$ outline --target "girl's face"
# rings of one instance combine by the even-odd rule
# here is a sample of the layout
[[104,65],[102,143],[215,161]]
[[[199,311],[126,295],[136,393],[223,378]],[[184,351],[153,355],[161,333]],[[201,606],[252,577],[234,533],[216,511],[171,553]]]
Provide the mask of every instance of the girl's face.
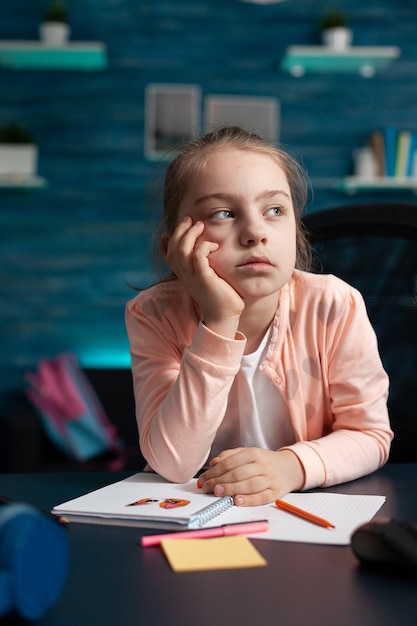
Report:
[[205,226],[201,239],[219,243],[219,248],[209,256],[209,263],[218,275],[229,283],[244,300],[269,296],[278,291],[289,279],[294,269],[296,257],[296,225],[290,189],[285,173],[274,160],[267,155],[230,148],[215,152],[208,157],[206,166],[193,178],[179,207],[178,222],[190,215],[193,221],[202,221]]

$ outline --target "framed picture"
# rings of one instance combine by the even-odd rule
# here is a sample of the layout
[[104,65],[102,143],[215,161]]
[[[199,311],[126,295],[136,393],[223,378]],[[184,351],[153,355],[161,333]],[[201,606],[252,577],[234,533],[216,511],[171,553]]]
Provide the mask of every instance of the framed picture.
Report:
[[205,130],[208,132],[220,126],[229,125],[234,125],[242,127],[250,132],[256,132],[266,139],[272,142],[277,142],[279,139],[279,129],[280,103],[277,99],[270,97],[244,96],[228,95],[208,95],[205,99]]
[[144,145],[145,157],[151,160],[165,158],[171,158],[175,148],[185,141],[189,141],[195,137],[201,127],[201,90],[198,85],[176,84],[149,84],[145,90],[145,122]]

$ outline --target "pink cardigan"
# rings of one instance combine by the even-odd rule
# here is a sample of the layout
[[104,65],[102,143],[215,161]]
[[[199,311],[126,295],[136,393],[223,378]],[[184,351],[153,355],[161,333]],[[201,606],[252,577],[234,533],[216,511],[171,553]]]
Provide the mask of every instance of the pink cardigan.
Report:
[[[279,305],[266,357],[259,367],[276,385],[287,403],[296,442],[288,447],[296,454],[303,466],[306,478],[304,489],[331,485],[351,480],[374,471],[387,461],[392,437],[387,410],[388,380],[378,353],[376,337],[368,319],[363,300],[359,292],[338,278],[295,271],[290,281],[281,289]],[[216,335],[201,323],[198,307],[178,281],[174,280],[155,285],[136,296],[126,306],[126,324],[130,342],[137,418],[142,453],[152,469],[174,483],[189,481],[210,457],[210,450],[226,411],[229,391],[240,366],[246,340],[243,335],[233,340]]]

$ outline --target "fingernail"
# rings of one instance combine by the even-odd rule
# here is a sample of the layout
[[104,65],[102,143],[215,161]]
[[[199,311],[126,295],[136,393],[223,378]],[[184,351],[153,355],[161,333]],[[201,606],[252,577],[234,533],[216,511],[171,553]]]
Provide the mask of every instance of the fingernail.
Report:
[[223,496],[225,491],[224,487],[221,485],[216,485],[215,489],[214,490],[214,494],[217,496]]
[[245,501],[245,498],[242,496],[236,496],[234,499],[234,501],[235,505],[240,506],[244,505]]

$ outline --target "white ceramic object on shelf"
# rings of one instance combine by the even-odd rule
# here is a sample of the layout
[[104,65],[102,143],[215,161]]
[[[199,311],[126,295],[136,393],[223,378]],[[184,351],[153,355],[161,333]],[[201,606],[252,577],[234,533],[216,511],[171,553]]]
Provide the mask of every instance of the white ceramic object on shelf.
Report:
[[40,32],[40,38],[43,43],[48,46],[61,46],[65,45],[68,41],[70,37],[70,28],[68,24],[63,22],[46,21],[46,22],[41,23],[39,30]]
[[371,179],[378,176],[378,166],[374,151],[371,147],[364,147],[362,148],[358,148],[353,152],[354,170],[354,175],[360,178]]
[[322,31],[322,43],[326,46],[338,51],[345,50],[351,46],[353,38],[353,32],[350,28],[346,27],[336,27],[332,28],[328,28]]
[[21,177],[27,177],[34,176],[37,170],[38,150],[37,146],[33,144],[15,145],[17,144],[0,144],[0,177],[10,176]]

